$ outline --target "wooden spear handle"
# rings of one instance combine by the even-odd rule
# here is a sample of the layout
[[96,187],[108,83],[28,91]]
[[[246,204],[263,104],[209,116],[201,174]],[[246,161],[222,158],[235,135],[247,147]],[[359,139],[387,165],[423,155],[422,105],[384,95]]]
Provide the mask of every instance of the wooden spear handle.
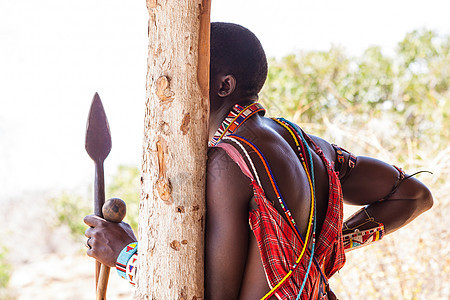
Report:
[[96,300],[105,300],[106,298],[106,294],[109,276],[110,271],[110,267],[101,264],[100,269],[99,275],[99,279],[97,283]]
[[[98,161],[95,161],[95,169],[94,192],[94,213],[96,216],[103,217],[102,212],[102,207],[105,202],[105,197],[104,174],[104,169],[103,160],[99,159]],[[95,263],[95,277],[96,289],[98,285],[98,280],[100,272],[101,264],[98,260]]]
[[[105,202],[102,208],[102,212],[105,220],[112,222],[119,223],[122,221],[126,214],[126,205],[124,201],[118,198],[112,198]],[[110,269],[109,267],[102,264],[100,268],[99,277],[97,284],[96,300],[106,300],[106,293],[108,282],[109,277]]]

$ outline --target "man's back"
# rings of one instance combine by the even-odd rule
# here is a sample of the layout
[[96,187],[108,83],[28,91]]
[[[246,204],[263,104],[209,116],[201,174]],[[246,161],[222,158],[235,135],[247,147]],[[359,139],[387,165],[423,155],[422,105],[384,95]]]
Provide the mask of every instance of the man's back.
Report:
[[[220,245],[214,257],[207,257],[207,260],[216,261],[225,255],[229,258],[223,262],[224,274],[228,274],[234,278],[241,278],[242,285],[233,287],[226,286],[234,299],[238,295],[243,299],[259,299],[270,290],[265,275],[257,242],[248,225],[248,216],[250,211],[256,209],[256,203],[253,198],[253,193],[250,181],[228,155],[221,150],[213,150],[209,158],[207,187],[208,199],[214,199],[214,203],[208,202],[208,222],[213,219],[215,224],[208,223],[207,244]],[[291,134],[274,120],[259,116],[250,118],[243,127],[234,133],[249,141],[261,151],[270,169],[268,173],[259,155],[250,147],[246,146],[257,173],[260,180],[266,197],[274,206],[280,215],[288,222],[275,191],[274,182],[292,215],[302,236],[306,236],[311,207],[311,190],[306,171],[299,159],[297,152],[297,147]],[[327,209],[328,199],[328,175],[323,160],[312,150],[317,222],[315,236],[319,236]],[[214,228],[214,224],[223,226],[219,218],[226,218],[231,226],[230,230],[235,233],[239,231],[239,236],[233,235],[227,240],[221,229]],[[334,161],[333,150],[329,144],[318,138],[313,138],[324,148],[324,154],[329,161]],[[245,256],[245,268],[241,267],[242,261],[229,255],[231,248],[241,250],[234,252],[234,257]],[[274,183],[269,179],[269,173],[273,175]],[[222,213],[228,208],[230,215]],[[236,248],[236,241],[243,243]],[[242,224],[239,229],[235,228],[236,224]],[[308,243],[309,249],[312,243]]]

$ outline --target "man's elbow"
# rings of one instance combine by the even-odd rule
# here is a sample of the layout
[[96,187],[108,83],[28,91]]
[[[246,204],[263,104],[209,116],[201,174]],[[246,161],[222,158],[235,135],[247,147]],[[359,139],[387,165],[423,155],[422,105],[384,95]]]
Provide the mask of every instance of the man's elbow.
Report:
[[427,211],[432,208],[433,204],[433,197],[431,191],[425,186],[424,185],[418,194],[417,201],[417,206],[420,213]]

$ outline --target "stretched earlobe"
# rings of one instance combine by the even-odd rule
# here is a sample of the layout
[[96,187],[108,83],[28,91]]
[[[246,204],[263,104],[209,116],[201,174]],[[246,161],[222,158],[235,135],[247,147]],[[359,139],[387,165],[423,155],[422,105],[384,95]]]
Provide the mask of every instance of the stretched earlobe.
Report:
[[226,97],[230,95],[235,91],[236,87],[236,80],[234,76],[232,75],[228,75],[224,76],[221,82],[219,92],[218,90],[218,95],[221,97]]

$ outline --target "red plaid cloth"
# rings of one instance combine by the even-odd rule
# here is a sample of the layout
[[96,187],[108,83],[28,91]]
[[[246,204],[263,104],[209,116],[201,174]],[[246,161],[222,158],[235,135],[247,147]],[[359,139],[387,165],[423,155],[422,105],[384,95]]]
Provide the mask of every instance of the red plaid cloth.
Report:
[[[250,224],[257,241],[268,283],[271,288],[277,285],[291,269],[300,254],[303,244],[297,237],[292,229],[279,213],[267,199],[263,190],[254,179],[240,153],[230,144],[221,143],[216,146],[225,149],[228,154],[240,167],[244,174],[251,179],[254,191],[254,198],[257,204],[257,209],[250,212],[249,217]],[[343,210],[341,186],[338,178],[320,149],[316,146],[316,152],[321,158],[327,169],[329,181],[329,198],[325,221],[316,242],[315,258],[320,263],[326,277],[330,277],[344,265],[345,259],[341,230],[342,226]],[[292,276],[281,285],[275,293],[277,299],[295,299],[299,291],[306,272],[310,257],[310,251],[306,252]],[[313,264],[300,299],[318,299],[319,289],[324,288],[318,268]]]

